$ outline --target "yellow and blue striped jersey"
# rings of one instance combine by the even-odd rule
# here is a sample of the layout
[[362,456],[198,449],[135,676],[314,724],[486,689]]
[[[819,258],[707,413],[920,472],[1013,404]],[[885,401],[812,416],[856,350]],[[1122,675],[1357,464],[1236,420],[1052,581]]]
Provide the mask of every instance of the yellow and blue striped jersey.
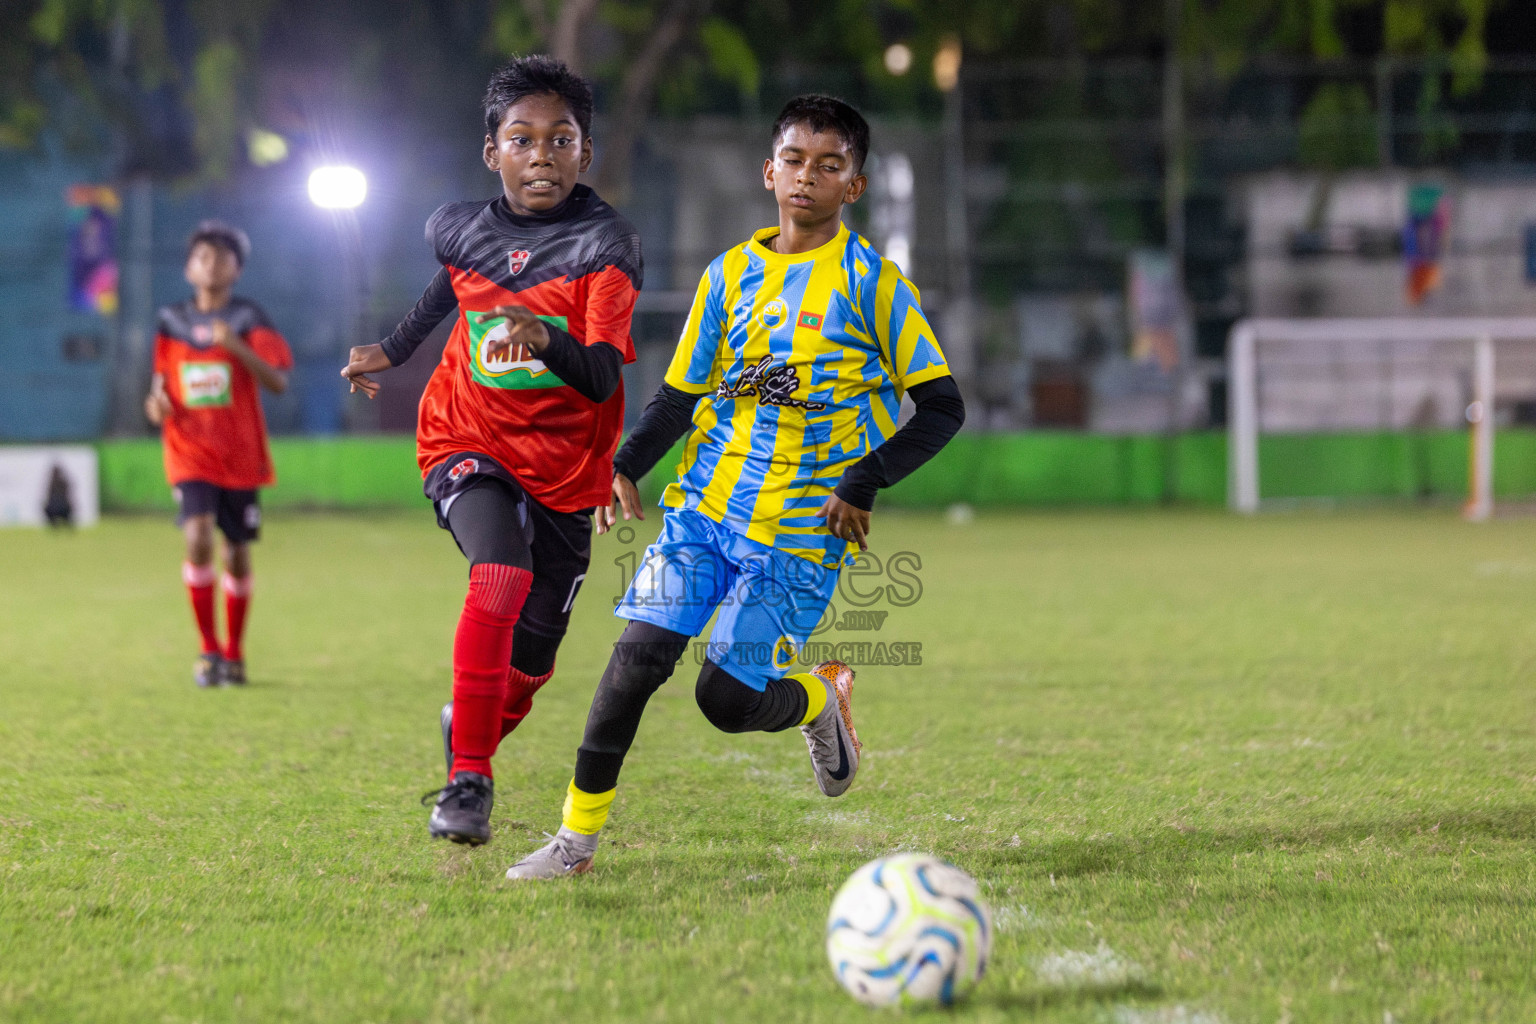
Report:
[[950,374],[945,358],[922,311],[917,289],[864,239],[841,225],[835,237],[816,250],[790,255],[775,253],[763,244],[779,231],[768,227],[715,259],[701,278],[689,317],[664,381],[674,388],[701,396],[675,482],[666,489],[662,502],[666,507],[694,509],[764,545],[832,567],[841,564],[849,552],[848,541],[832,537],[816,514],[848,466],[894,434],[901,396],[908,387]]

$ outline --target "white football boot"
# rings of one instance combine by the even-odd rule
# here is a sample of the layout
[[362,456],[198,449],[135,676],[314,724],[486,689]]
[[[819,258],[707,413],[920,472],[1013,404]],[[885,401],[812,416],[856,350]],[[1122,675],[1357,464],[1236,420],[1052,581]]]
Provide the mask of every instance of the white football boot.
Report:
[[563,826],[550,838],[550,842],[526,856],[507,870],[506,877],[511,880],[556,878],[587,873],[591,870],[599,835],[587,835],[570,830]]

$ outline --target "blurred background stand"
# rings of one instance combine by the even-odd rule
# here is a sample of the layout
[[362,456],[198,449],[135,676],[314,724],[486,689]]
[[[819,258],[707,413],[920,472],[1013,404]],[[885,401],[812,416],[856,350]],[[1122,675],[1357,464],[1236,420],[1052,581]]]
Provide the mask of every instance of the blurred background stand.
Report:
[[[26,42],[0,95],[0,269],[0,442],[150,438],[141,410],[158,306],[184,298],[185,236],[210,215],[243,225],[255,249],[238,290],[260,302],[290,341],[297,359],[289,393],[262,399],[277,436],[406,435],[445,330],[388,379],[377,403],[347,395],[336,374],[350,346],[388,333],[437,269],[421,226],[442,202],[494,195],[497,181],[481,164],[479,97],[491,68],[509,54],[549,48],[596,80],[594,185],[642,231],[647,271],[633,326],[638,361],[624,375],[631,423],[656,387],[704,266],[776,215],[760,181],[770,115],[795,93],[826,91],[854,101],[873,124],[868,195],[845,216],[917,285],[971,409],[966,434],[1006,441],[985,450],[1038,450],[1025,437],[1070,438],[1084,450],[1116,450],[1132,440],[1164,460],[1161,481],[1136,480],[1135,495],[1219,502],[1230,389],[1228,335],[1240,318],[1529,316],[1536,310],[1536,22],[1508,3],[1465,22],[1433,17],[1429,0],[1396,0],[1392,32],[1380,2],[1327,9],[1299,35],[1263,0],[1239,7],[1166,2],[1154,11],[1091,8],[1073,0],[980,5],[965,19],[949,4],[878,6],[849,34],[821,6],[731,7],[658,0],[632,19],[600,4],[444,5],[398,0],[386,18],[364,3],[249,5],[215,24],[168,4],[48,7],[32,0],[0,14],[0,26]],[[1413,391],[1405,349],[1392,356],[1393,430],[1461,433],[1467,427],[1443,382]],[[345,164],[367,176],[365,205],[318,209],[308,195],[312,171]],[[1328,403],[1364,360],[1344,350],[1271,412]],[[1491,413],[1500,434],[1536,426],[1536,403],[1511,396]],[[1427,499],[1454,485],[1432,472]]]

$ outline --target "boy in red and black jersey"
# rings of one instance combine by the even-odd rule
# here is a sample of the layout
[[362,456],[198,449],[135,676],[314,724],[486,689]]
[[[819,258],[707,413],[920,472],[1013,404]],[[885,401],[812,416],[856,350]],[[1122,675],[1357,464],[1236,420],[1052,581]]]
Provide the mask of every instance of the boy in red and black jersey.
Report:
[[643,271],[636,230],[576,177],[591,164],[591,87],[559,61],[532,55],[515,60],[493,74],[485,99],[484,161],[501,178],[502,194],[493,200],[447,204],[428,219],[426,236],[442,266],[413,311],[384,343],[354,348],[341,375],[372,397],[379,385],[366,376],[403,363],[432,329],[457,306],[459,310],[447,346],[419,404],[418,461],[440,525],[449,530],[470,563],[469,589],[454,639],[453,699],[441,716],[449,780],[435,800],[429,834],[475,845],[489,841],[493,790],[491,760],[500,742],[528,713],[533,695],[549,677],[590,557],[591,509],[607,503],[623,412],[620,367],[634,358],[629,326]]
[[[185,277],[194,290],[194,298],[159,310],[151,390],[144,403],[147,417],[162,428],[166,476],[177,498],[187,548],[183,572],[203,646],[193,673],[198,686],[245,683],[242,637],[251,591],[250,543],[259,537],[260,513],[256,489],[275,482],[259,394],[261,386],[278,394],[285,390],[292,357],[286,342],[255,303],[231,294],[249,254],[249,242],[242,230],[216,221],[204,221],[190,238]],[[215,623],[213,550],[215,525],[225,538],[223,583],[228,641],[220,646]]]

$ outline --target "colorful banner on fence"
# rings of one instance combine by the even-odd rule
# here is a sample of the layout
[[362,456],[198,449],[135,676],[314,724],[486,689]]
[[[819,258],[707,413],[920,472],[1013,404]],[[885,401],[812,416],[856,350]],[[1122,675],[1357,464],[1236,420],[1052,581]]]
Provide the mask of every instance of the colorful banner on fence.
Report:
[[110,316],[117,314],[119,300],[118,289],[119,271],[116,249],[117,224],[121,208],[121,202],[116,190],[109,186],[91,185],[74,185],[66,191],[69,210],[69,305],[72,310]]
[[1167,253],[1153,250],[1137,250],[1130,255],[1128,263],[1128,308],[1131,338],[1131,358],[1143,362],[1155,361],[1165,372],[1177,366],[1181,357],[1180,332],[1183,306],[1173,265]]
[[1442,261],[1448,240],[1450,212],[1448,199],[1440,186],[1421,184],[1410,188],[1403,249],[1407,268],[1406,291],[1410,305],[1419,305],[1440,286],[1442,278]]

